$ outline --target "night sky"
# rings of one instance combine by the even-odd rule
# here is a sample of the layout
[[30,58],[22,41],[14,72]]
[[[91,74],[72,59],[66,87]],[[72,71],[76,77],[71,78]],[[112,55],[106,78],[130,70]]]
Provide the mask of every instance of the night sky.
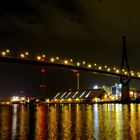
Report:
[[[91,62],[95,62],[102,65],[116,66],[120,67],[121,59],[122,35],[125,34],[127,39],[127,47],[130,67],[134,70],[140,71],[139,63],[140,57],[139,53],[140,49],[140,0],[75,0],[4,0],[0,2],[0,51],[7,48],[10,49],[15,56],[18,56],[20,52],[29,51],[33,57],[38,54],[43,53],[50,56],[59,56],[65,58],[74,58],[80,60],[85,60]],[[44,75],[40,74],[40,67],[34,66],[19,65],[13,64],[0,63],[0,98],[6,98],[10,96],[24,94],[27,96],[42,96],[51,97],[57,92],[62,90],[75,89],[76,87],[76,81],[75,74],[73,71],[54,68],[46,68],[46,72]],[[93,84],[108,85],[112,85],[116,82],[119,82],[119,78],[114,78],[82,72],[80,80],[81,88],[82,89],[92,88]],[[39,86],[42,81],[45,81],[47,86],[46,91],[41,91]],[[131,85],[140,89],[140,81],[132,81]]]

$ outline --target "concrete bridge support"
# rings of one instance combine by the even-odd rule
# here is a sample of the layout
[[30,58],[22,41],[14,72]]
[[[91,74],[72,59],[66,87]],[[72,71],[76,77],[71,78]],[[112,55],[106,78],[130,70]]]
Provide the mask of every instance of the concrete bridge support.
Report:
[[121,91],[122,95],[121,100],[123,102],[130,102],[130,98],[129,89],[129,83],[126,84],[122,83],[122,87]]

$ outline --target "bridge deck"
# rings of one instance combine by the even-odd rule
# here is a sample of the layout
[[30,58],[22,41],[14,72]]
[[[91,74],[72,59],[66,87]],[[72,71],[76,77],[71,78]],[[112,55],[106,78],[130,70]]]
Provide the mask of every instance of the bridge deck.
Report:
[[[21,64],[31,65],[40,66],[47,66],[62,68],[74,70],[83,71],[95,73],[100,74],[113,76],[117,77],[121,77],[122,76],[126,77],[128,76],[122,73],[118,73],[110,71],[100,70],[96,68],[93,67],[89,68],[86,66],[79,66],[72,64],[68,64],[58,63],[47,61],[41,61],[30,59],[25,59],[13,57],[4,57],[0,56],[0,62],[10,63]],[[136,76],[131,76],[131,79],[135,79],[140,80],[140,77]]]

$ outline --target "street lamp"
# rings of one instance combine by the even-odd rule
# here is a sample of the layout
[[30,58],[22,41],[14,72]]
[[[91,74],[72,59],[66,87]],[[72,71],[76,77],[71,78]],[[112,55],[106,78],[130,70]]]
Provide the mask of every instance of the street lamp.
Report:
[[26,56],[24,54],[20,54],[20,57],[23,58]]
[[6,52],[4,51],[0,53],[2,54],[0,55],[5,56],[6,54]]

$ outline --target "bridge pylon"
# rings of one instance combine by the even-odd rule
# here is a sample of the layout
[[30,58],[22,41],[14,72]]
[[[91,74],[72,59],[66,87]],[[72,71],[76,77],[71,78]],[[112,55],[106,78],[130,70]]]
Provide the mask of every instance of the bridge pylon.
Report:
[[120,81],[122,85],[121,94],[122,92],[121,101],[124,102],[130,102],[129,86],[131,80],[130,73],[130,67],[128,63],[127,49],[126,46],[126,38],[123,34],[122,47],[122,54],[121,65],[121,69],[124,69],[124,67],[127,71],[127,75],[126,76],[122,76],[120,77]]

